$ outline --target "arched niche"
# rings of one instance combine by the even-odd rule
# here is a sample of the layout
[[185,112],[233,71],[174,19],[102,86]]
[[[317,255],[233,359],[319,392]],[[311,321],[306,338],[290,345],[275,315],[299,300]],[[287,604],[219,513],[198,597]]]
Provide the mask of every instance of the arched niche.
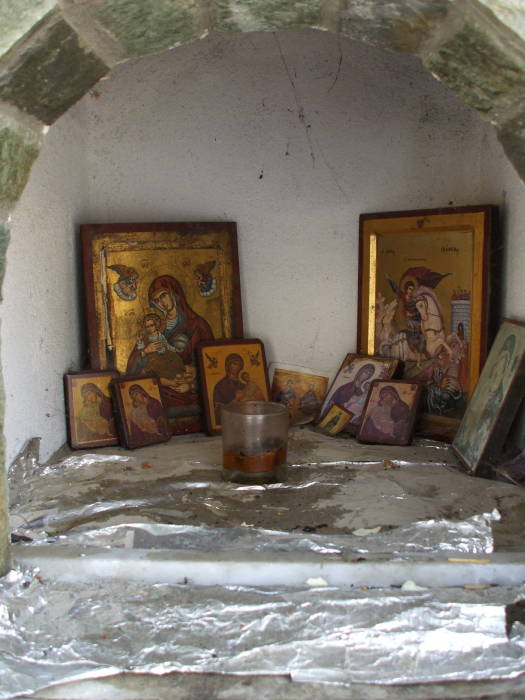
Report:
[[28,0],[8,9],[0,69],[0,171],[2,218],[0,224],[3,253],[0,270],[3,276],[9,227],[9,215],[21,195],[47,129],[116,65],[124,61],[196,41],[210,32],[273,32],[303,28],[319,29],[418,57],[425,67],[452,89],[462,101],[496,126],[501,143],[519,173],[525,174],[523,151],[523,41],[511,27],[481,2],[465,2],[459,7],[446,2],[419,2],[375,3],[365,9],[361,2],[255,2],[205,3],[115,0],[77,3],[72,0],[35,2]]

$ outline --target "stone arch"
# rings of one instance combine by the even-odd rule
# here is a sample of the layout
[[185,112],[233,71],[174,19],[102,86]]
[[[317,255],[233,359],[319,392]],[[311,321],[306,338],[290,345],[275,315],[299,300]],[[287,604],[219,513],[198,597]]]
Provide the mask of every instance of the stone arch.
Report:
[[[154,0],[7,0],[2,9],[3,31],[0,40],[0,281],[4,272],[9,213],[21,195],[48,125],[52,124],[119,62],[162,51],[199,39],[210,32],[242,32],[313,28],[369,42],[390,50],[408,52],[419,57],[428,70],[450,87],[462,101],[496,126],[502,144],[521,177],[525,180],[525,43],[518,32],[520,17],[496,16],[484,0],[463,0],[462,4],[444,0],[394,0],[388,3],[364,3],[360,0]],[[0,487],[0,573],[7,565],[6,501]]]
[[52,123],[83,95],[118,62],[168,49],[202,37],[211,31],[228,32],[268,31],[307,27],[327,30],[394,50],[413,53],[465,103],[496,126],[501,143],[521,177],[525,178],[525,44],[519,33],[521,16],[504,12],[506,3],[497,4],[503,11],[498,18],[483,0],[465,0],[461,3],[451,3],[447,0],[397,0],[393,2],[364,4],[358,0],[199,0],[82,0],[11,0],[3,11],[5,30],[0,50],[0,206],[10,209],[20,196],[38,152],[43,127]]

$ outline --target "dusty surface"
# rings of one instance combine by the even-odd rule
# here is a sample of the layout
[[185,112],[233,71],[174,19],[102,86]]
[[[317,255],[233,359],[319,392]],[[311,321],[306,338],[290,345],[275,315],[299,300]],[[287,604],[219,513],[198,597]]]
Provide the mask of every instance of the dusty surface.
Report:
[[[20,460],[11,475],[12,525],[16,536],[54,543],[56,534],[66,541],[110,525],[126,523],[163,523],[181,525],[201,525],[228,530],[249,526],[283,532],[337,535],[352,533],[358,528],[375,528],[394,536],[396,529],[424,519],[462,520],[497,509],[503,518],[495,525],[496,545],[499,550],[521,551],[525,518],[525,495],[519,486],[467,476],[447,445],[423,440],[410,447],[364,446],[349,438],[326,438],[305,427],[291,431],[286,479],[264,487],[231,484],[221,479],[221,439],[198,435],[172,439],[169,443],[135,451],[109,449],[90,453],[63,451],[48,465],[39,465],[33,453]],[[160,676],[140,672],[139,666],[123,665],[139,672],[107,678],[96,678],[40,689],[32,697],[106,700],[201,698],[301,698],[310,693],[318,698],[359,698],[364,700],[493,697],[523,697],[525,682],[521,676],[514,679],[404,685],[351,683],[345,686],[295,681],[275,668],[275,675],[196,673],[170,673]],[[174,615],[178,620],[182,609],[167,587],[137,585],[134,595],[126,595],[122,582],[102,582],[100,593],[82,601],[85,585],[47,582],[38,576],[23,592],[27,597],[34,588],[40,604],[38,621],[21,600],[19,607],[24,635],[35,620],[39,629],[48,617],[52,625],[61,614],[70,621],[59,631],[54,648],[65,654],[71,645],[88,645],[96,659],[105,661],[118,649],[117,630],[128,630],[115,621],[122,614],[129,624],[140,620],[140,639],[124,634],[124,651],[136,645],[140,660],[148,649],[166,663],[169,643],[174,644],[177,628],[167,621]],[[411,622],[412,609],[407,609],[409,635],[419,634],[425,618],[432,622],[428,640],[433,639],[437,608],[446,616],[447,635],[451,635],[448,604],[439,608],[439,598],[458,600],[468,616],[476,613],[482,621],[497,613],[505,623],[505,610],[517,605],[523,587],[508,590],[498,586],[483,590],[439,589],[411,594],[418,623]],[[163,590],[170,601],[162,624],[151,625],[154,632],[168,635],[162,644],[145,639],[146,616],[136,605],[149,605]],[[350,650],[361,630],[347,632],[371,606],[369,601],[356,615],[349,610],[354,598],[369,597],[368,587],[350,592],[340,630]],[[378,625],[372,637],[400,650],[391,619]],[[221,605],[211,605],[197,625],[190,609],[191,622],[181,623],[184,639],[202,628],[203,621],[223,610]],[[469,653],[479,662],[467,633],[466,647],[456,650],[458,667],[468,678]],[[407,655],[421,671],[425,642],[414,637],[414,656]],[[339,590],[322,588],[319,598],[331,611]],[[222,591],[240,605],[242,596],[262,593],[230,587]],[[263,659],[276,650],[263,620]],[[109,617],[93,615],[88,603],[105,610],[102,594],[110,596]],[[179,587],[178,594],[197,600],[198,589]],[[503,628],[501,643],[514,649]],[[116,596],[107,588],[115,583],[122,588]],[[398,589],[385,589],[385,597],[399,595]],[[293,617],[288,615],[282,631],[289,630]],[[322,621],[324,614],[316,607],[311,613]],[[423,613],[422,603],[430,605],[428,619]],[[49,605],[44,605],[46,584],[49,588]],[[219,637],[208,643],[212,651],[219,643]],[[183,652],[172,655],[172,663],[184,657]],[[282,599],[289,605],[292,594],[289,590]],[[82,653],[77,650],[72,656],[77,663]],[[301,644],[299,659],[307,652]],[[23,659],[30,660],[32,654],[24,652]],[[355,652],[344,658],[355,661]],[[272,590],[262,595],[266,602]],[[322,650],[323,643],[312,646]]]
[[129,522],[146,522],[229,527],[247,525],[287,532],[315,532],[319,534],[345,534],[360,528],[390,529],[417,521],[438,518],[457,520],[498,509],[503,519],[495,527],[496,546],[499,550],[520,551],[525,527],[525,494],[521,488],[510,484],[467,476],[446,444],[422,440],[409,447],[363,445],[350,438],[331,438],[320,435],[309,428],[296,428],[290,434],[288,466],[284,481],[266,486],[243,486],[224,482],[221,477],[221,439],[199,435],[173,438],[169,443],[133,451],[113,448],[90,453],[64,451],[47,466],[41,467],[27,460],[15,470],[12,486],[12,526],[18,532],[34,538]]

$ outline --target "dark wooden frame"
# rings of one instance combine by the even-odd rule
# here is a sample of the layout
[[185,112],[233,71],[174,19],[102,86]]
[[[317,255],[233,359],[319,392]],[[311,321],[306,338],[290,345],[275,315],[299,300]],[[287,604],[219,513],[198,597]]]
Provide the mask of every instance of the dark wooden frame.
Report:
[[[409,445],[412,439],[416,420],[420,406],[423,386],[420,383],[402,380],[377,380],[372,382],[365,407],[362,413],[361,419],[357,435],[357,439],[361,442],[376,444],[401,445]],[[411,386],[415,388],[411,403],[409,416],[406,421],[403,433],[397,438],[375,438],[365,433],[364,427],[368,413],[373,408],[372,400],[376,406],[375,394],[379,392],[385,387],[397,387],[400,386]]]
[[[116,424],[114,436],[98,440],[90,440],[80,441],[75,424],[76,412],[74,401],[74,385],[77,380],[87,379],[88,384],[90,379],[104,377],[108,377],[109,381],[107,387],[108,397],[113,404],[113,400],[110,386],[110,382],[114,379],[118,378],[119,372],[112,370],[106,370],[98,371],[89,370],[67,373],[63,376],[65,397],[66,415],[66,423],[68,442],[72,449],[90,449],[98,447],[112,446],[120,444]],[[113,405],[112,409],[116,420],[115,410]]]
[[[90,364],[93,369],[117,368],[123,373],[130,373],[124,363],[122,348],[130,351],[132,334],[126,341],[126,346],[120,343],[120,358],[117,362],[119,350],[110,343],[113,331],[108,335],[109,322],[107,318],[114,303],[122,303],[112,297],[109,282],[103,285],[101,280],[109,277],[101,274],[103,257],[106,249],[111,246],[111,255],[115,258],[115,250],[129,254],[138,249],[135,244],[137,240],[144,249],[151,239],[152,246],[161,245],[177,257],[179,248],[181,252],[177,258],[171,257],[172,265],[165,266],[166,272],[159,272],[157,276],[165,274],[177,277],[180,272],[181,263],[192,268],[192,250],[202,257],[202,251],[211,251],[211,256],[220,263],[221,275],[218,279],[221,308],[219,313],[221,330],[212,329],[217,337],[243,337],[243,327],[236,226],[235,222],[146,222],[142,223],[88,224],[80,226],[83,257],[84,281]],[[188,433],[201,430],[203,426],[197,390],[194,391],[195,400],[191,399],[187,407],[177,408],[169,419],[174,434]],[[139,303],[135,302],[135,324],[146,311],[148,300],[144,302],[145,286],[138,296]],[[192,294],[202,300],[192,283],[185,283],[184,290],[185,295]],[[154,278],[149,269],[143,279],[150,276]]]
[[[440,233],[450,228],[455,230],[473,228],[475,252],[479,258],[474,260],[471,290],[474,296],[474,279],[480,289],[473,303],[471,319],[476,315],[474,350],[472,339],[469,345],[469,369],[470,375],[467,393],[470,398],[486,358],[488,348],[495,331],[494,324],[497,318],[500,300],[496,296],[498,289],[492,282],[500,276],[501,254],[498,235],[498,208],[493,205],[456,207],[361,214],[359,225],[359,254],[358,351],[371,353],[370,330],[370,308],[376,308],[369,299],[371,258],[367,257],[370,234],[384,232],[386,226],[398,226],[400,234],[409,228],[414,231],[436,231]],[[416,427],[417,432],[422,435],[451,442],[460,423],[460,418],[449,418],[433,413],[422,413],[420,422]],[[446,220],[446,224],[437,224],[441,219]],[[396,235],[391,230],[388,235]]]
[[[452,444],[452,449],[471,474],[478,473],[482,476],[492,476],[495,468],[502,457],[503,446],[525,394],[525,323],[505,318],[492,346],[468,407]],[[495,371],[501,368],[501,359],[505,360],[505,341],[513,331],[519,333],[521,342],[521,351],[509,358],[509,371],[504,370],[502,375]],[[505,392],[503,383],[507,384]]]
[[[235,350],[248,345],[256,346],[261,356],[261,371],[257,374],[261,374],[265,385],[259,387],[265,395],[262,400],[270,400],[270,389],[264,345],[260,339],[256,338],[221,340],[201,342],[197,347],[197,359],[199,371],[201,398],[205,416],[206,431],[211,435],[221,434],[221,425],[215,418],[213,399],[210,397],[217,383],[224,375],[225,370],[224,365],[218,363],[211,369],[209,351],[217,347],[223,350],[222,355],[234,353],[242,354],[242,350]],[[216,369],[221,378],[213,383],[210,378],[210,372]],[[246,371],[246,366],[241,369]]]
[[[117,423],[120,439],[123,445],[129,449],[133,449],[153,444],[156,444],[168,441],[172,434],[169,428],[167,418],[160,391],[161,387],[158,378],[152,375],[146,376],[141,375],[134,377],[127,376],[116,379],[112,382],[111,387],[113,394],[117,418]],[[128,389],[134,384],[140,385],[144,381],[151,382],[158,389],[159,395],[159,399],[153,398],[161,404],[162,410],[161,414],[164,418],[165,423],[158,439],[154,437],[138,440],[133,436],[128,428],[128,422],[126,406],[122,396],[124,391]],[[140,387],[147,393],[145,387]]]
[[[399,363],[396,359],[353,353],[347,353],[327,391],[325,398],[320,409],[318,423],[323,419],[327,411],[326,406],[327,402],[330,401],[334,387],[338,384],[338,379],[345,367],[355,360],[362,360],[364,364],[371,362],[385,364],[390,364],[390,374],[384,379],[389,379],[394,376],[398,370]],[[347,431],[355,434],[360,424],[355,424],[346,426]],[[349,411],[356,417],[361,418],[355,412]],[[334,392],[335,393],[339,387],[338,385]],[[366,398],[363,401],[363,409]],[[340,404],[337,401],[333,403]]]

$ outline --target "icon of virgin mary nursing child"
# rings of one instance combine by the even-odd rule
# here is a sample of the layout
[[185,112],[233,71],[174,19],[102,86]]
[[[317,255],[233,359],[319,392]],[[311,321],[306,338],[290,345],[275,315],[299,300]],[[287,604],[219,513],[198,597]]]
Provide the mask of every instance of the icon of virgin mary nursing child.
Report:
[[[140,334],[136,344],[129,357],[126,372],[139,375],[156,374],[160,380],[162,397],[170,417],[176,417],[179,413],[178,409],[194,405],[198,414],[198,390],[196,385],[195,348],[199,341],[213,339],[213,333],[208,322],[193,310],[187,301],[181,284],[173,277],[167,274],[153,279],[148,291],[148,304],[154,311],[144,317],[144,326],[145,332]],[[188,410],[183,410],[179,415],[188,415]],[[157,316],[160,322],[156,324],[153,316]]]

